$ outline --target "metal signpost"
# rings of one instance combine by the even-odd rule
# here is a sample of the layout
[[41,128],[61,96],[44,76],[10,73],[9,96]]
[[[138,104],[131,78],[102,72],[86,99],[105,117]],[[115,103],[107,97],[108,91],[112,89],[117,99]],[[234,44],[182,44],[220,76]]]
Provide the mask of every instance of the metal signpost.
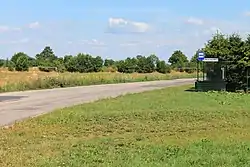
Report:
[[250,79],[249,72],[250,66],[247,66],[246,77],[247,80],[246,83],[247,81],[246,86],[246,92],[249,93],[249,87],[250,89],[249,80]]
[[[198,62],[202,62],[205,58],[205,53],[202,51],[198,51],[197,55],[198,54],[197,62],[198,61],[197,64],[197,81],[199,81],[199,71],[200,73],[199,68],[199,63]],[[203,81],[204,79],[204,72],[203,74]],[[204,66],[204,65],[203,64],[203,66]]]

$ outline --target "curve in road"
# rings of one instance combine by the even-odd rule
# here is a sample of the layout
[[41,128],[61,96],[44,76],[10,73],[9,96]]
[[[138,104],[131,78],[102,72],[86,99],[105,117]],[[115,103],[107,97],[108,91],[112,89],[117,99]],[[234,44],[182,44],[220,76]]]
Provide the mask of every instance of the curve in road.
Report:
[[115,97],[129,93],[137,93],[149,90],[160,89],[166,87],[188,84],[194,83],[194,79],[177,79],[175,80],[157,81],[129,83],[115,84],[101,85],[87,86],[68,88],[63,88],[43,90],[16,92],[4,93],[0,94],[0,126],[8,125],[12,124],[16,121],[19,121],[29,117],[34,117],[46,113],[50,112],[57,108],[61,108],[92,101],[109,97]]

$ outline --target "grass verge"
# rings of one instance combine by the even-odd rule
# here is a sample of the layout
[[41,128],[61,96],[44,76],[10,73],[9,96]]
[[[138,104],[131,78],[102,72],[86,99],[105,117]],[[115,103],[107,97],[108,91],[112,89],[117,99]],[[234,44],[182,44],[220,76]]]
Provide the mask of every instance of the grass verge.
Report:
[[49,73],[33,71],[27,72],[12,72],[0,71],[0,92],[22,91],[26,90],[47,89],[65,87],[83,86],[88,85],[106,84],[119,83],[134,82],[147,81],[162,80],[166,80],[182,78],[193,78],[197,75],[194,73],[190,74],[186,73],[182,73],[176,72],[168,74],[153,73],[149,74],[141,74],[135,73],[131,74],[113,73],[102,72],[98,73],[87,73],[83,74],[79,73]]
[[206,93],[185,91],[189,86],[176,87],[136,94],[127,95],[112,99],[101,100],[93,103],[85,104],[58,110],[52,113],[22,122],[18,123],[12,127],[0,130],[0,166],[51,167],[61,166],[70,167],[97,166],[100,167],[114,166],[129,167],[164,167],[195,167],[206,166],[227,167],[250,166],[250,102],[249,104],[250,96],[245,94],[225,93],[215,93],[217,92]]

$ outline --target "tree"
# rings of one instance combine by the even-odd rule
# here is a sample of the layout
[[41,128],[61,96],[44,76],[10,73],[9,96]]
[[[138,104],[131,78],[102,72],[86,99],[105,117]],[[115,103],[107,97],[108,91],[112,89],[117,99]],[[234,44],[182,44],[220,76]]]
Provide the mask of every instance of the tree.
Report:
[[124,60],[119,61],[115,64],[117,65],[118,72],[127,73],[131,73],[136,72],[137,66],[137,62],[136,58],[133,58],[129,57]]
[[174,51],[170,58],[169,57],[169,61],[167,62],[171,63],[171,66],[175,68],[180,68],[184,66],[186,62],[187,64],[188,60],[185,54],[184,54],[179,50],[175,50],[177,51]]
[[73,56],[71,55],[65,55],[63,58],[63,61],[65,65],[72,57],[73,59]]
[[[75,63],[76,70],[79,72],[83,73],[86,72],[84,73],[93,72],[97,72],[101,71],[101,69],[103,65],[103,61],[101,57],[100,56],[94,57],[90,56],[92,55],[86,54],[79,53],[76,57],[75,61],[74,59],[69,59],[74,61],[71,61],[71,63]],[[71,64],[71,68],[72,70],[72,65],[74,64]]]
[[125,73],[127,69],[126,68],[125,60],[120,60],[116,62],[117,71],[121,73]]
[[0,67],[3,67],[5,64],[5,60],[4,59],[0,59]]
[[190,62],[195,63],[197,62],[198,56],[198,51],[202,50],[203,52],[203,49],[198,49],[190,60]]
[[131,73],[136,72],[137,65],[137,61],[136,58],[127,57],[125,60],[120,60],[115,62],[115,66],[117,67],[117,71],[123,73]]
[[206,57],[213,58],[227,59],[228,56],[230,52],[229,47],[229,43],[228,38],[224,35],[220,33],[216,33],[212,38],[212,39],[208,41],[204,48],[204,51],[206,55]]
[[48,66],[52,67],[54,66],[53,61],[57,59],[57,58],[54,53],[50,46],[46,46],[41,53],[36,55],[36,57],[38,65],[43,66]]
[[92,72],[94,67],[93,68],[92,60],[92,56],[91,56],[87,54],[86,55],[81,53],[79,53],[76,57],[76,64],[77,62],[76,66],[78,71],[82,73]]
[[[154,65],[154,68],[156,68],[157,63],[159,62],[159,58],[154,54],[152,54],[147,58],[150,59],[150,63],[151,61]],[[156,69],[154,69],[154,70],[155,70]]]
[[37,62],[35,58],[31,57],[28,56],[29,67],[36,67],[37,66]]
[[28,57],[28,55],[23,52],[17,52],[19,53],[15,53],[11,58],[10,61],[11,61],[15,64],[16,64],[19,57],[24,57],[22,56]]
[[57,72],[65,72],[66,68],[64,62],[64,58],[57,58],[59,59],[55,59],[53,62],[53,63],[56,68]]
[[114,65],[115,63],[115,61],[111,59],[105,59],[104,62],[104,66],[106,67],[110,67]]
[[157,60],[155,56],[153,55],[152,55],[148,57],[138,55],[137,58],[137,64],[136,71],[140,73],[151,73],[155,71],[155,66],[154,62],[155,64]]
[[246,64],[244,65],[249,66],[250,56],[250,33],[247,37],[247,38],[244,43],[244,46],[240,46],[243,48],[242,50],[244,57],[240,57],[240,62]]
[[168,73],[172,72],[171,71],[171,68],[167,65],[165,61],[161,60],[163,61],[159,61],[159,59],[156,64],[156,71],[160,73],[165,73],[163,74]]
[[77,66],[77,61],[76,57],[74,57],[70,55],[64,57],[64,61],[65,67],[68,72],[77,72],[78,71]]
[[6,62],[6,66],[8,69],[8,71],[14,71],[15,69],[15,63],[11,61],[7,58]]
[[237,34],[233,33],[234,34],[226,36],[220,33],[216,33],[208,43],[205,46],[204,50],[208,58],[209,57],[215,57],[222,61],[226,61],[226,74],[225,78],[228,84],[228,88],[232,90],[240,89],[244,89],[246,86],[246,69],[249,63],[250,58],[249,56],[250,42],[250,38],[249,38],[245,41],[243,41],[241,37]]
[[11,60],[11,62],[14,66],[15,70],[20,71],[28,71],[30,66],[29,58],[31,58],[28,55],[23,52],[19,52],[17,53],[16,53],[12,56],[10,62]]
[[15,70],[18,71],[29,71],[29,65],[28,56],[24,54],[21,55],[21,57],[20,55],[16,61],[15,66]]
[[92,64],[94,65],[93,72],[100,72],[102,68],[104,62],[102,58],[99,56],[96,57],[92,59]]
[[223,60],[230,61],[227,65],[226,78],[228,83],[234,84],[236,89],[245,89],[243,88],[247,86],[245,84],[247,83],[246,78],[246,72],[247,62],[250,60],[244,61],[244,59],[248,57],[247,56],[244,52],[244,46],[245,44],[241,37],[237,34],[233,33],[232,35],[228,36],[227,41],[228,39],[228,49],[229,54],[225,57],[221,58]]

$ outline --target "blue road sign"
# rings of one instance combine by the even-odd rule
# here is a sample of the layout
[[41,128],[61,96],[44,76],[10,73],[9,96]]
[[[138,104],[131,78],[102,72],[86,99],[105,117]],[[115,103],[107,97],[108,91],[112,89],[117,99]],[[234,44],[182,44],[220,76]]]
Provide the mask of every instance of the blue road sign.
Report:
[[198,59],[199,61],[203,61],[205,57],[205,53],[201,51],[199,51],[198,54]]

